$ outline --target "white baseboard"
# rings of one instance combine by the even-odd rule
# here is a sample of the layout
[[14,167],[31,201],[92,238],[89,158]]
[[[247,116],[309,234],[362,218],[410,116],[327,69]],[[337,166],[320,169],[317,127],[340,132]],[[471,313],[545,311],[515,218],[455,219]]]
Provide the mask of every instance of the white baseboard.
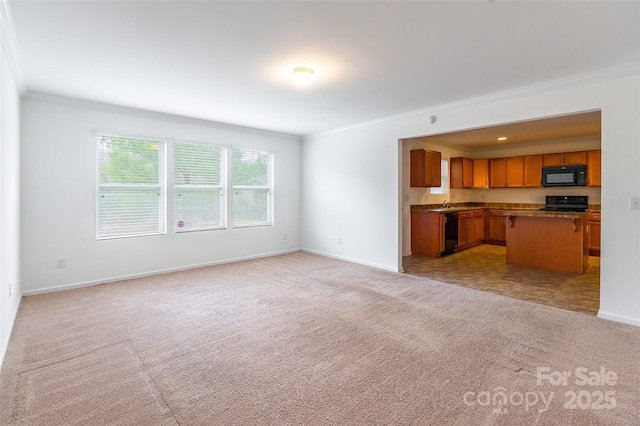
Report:
[[23,296],[28,296],[68,290],[85,287],[102,284],[151,276],[210,266],[222,264],[232,263],[261,258],[269,257],[301,251],[300,247],[287,250],[235,258],[224,259],[215,261],[189,265],[146,272],[142,273],[110,277],[102,279],[43,288],[34,290],[23,291]]
[[9,332],[6,337],[1,343],[0,352],[0,370],[1,370],[8,348],[13,329],[22,298],[22,294],[20,294],[14,310],[14,311],[10,317]]
[[636,326],[640,326],[640,319],[632,318],[606,312],[605,313],[601,309],[598,313],[597,317],[600,318],[613,321]]
[[373,267],[375,268],[393,272],[402,272],[396,268],[385,265],[378,264],[361,260],[333,254],[305,248],[300,249],[305,252],[339,260],[345,261],[362,265]]

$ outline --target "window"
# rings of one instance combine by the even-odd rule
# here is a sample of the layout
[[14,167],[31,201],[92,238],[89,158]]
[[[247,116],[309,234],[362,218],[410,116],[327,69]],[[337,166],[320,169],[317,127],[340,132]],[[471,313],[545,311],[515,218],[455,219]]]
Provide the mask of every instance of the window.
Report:
[[166,233],[165,216],[166,207],[165,186],[165,143],[160,141],[98,135],[97,141],[97,218],[96,235],[98,239],[147,235],[162,234]]
[[233,149],[232,153],[233,211],[233,227],[261,226],[273,224],[272,210],[273,206],[273,154],[266,152],[241,149]]
[[174,143],[174,232],[181,232],[203,230],[226,228],[226,149],[220,147],[182,143]]
[[449,186],[449,173],[448,160],[444,159],[441,162],[441,186],[439,187],[430,188],[430,194],[447,194]]

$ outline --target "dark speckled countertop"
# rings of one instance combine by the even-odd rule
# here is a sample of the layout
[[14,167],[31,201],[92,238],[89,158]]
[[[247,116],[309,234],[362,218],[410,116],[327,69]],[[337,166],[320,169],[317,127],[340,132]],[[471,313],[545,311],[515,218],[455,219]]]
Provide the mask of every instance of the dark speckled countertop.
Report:
[[[515,210],[529,212],[539,211],[546,206],[544,204],[522,203],[490,203],[469,202],[465,203],[453,203],[451,208],[443,208],[441,204],[429,204],[411,205],[411,212],[456,212],[472,210],[485,209]],[[600,205],[590,204],[588,212],[600,212]],[[546,212],[540,212],[544,214]]]
[[588,215],[588,212],[567,212],[545,211],[538,211],[513,210],[511,211],[505,211],[503,216],[538,217],[548,217],[568,219],[581,219]]

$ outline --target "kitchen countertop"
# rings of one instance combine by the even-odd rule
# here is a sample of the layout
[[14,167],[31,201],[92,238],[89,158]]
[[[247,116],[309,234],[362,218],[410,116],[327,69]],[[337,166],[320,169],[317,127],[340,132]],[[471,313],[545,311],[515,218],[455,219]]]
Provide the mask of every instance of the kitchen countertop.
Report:
[[515,210],[513,211],[509,211],[503,212],[504,216],[544,217],[562,218],[571,219],[581,219],[588,215],[588,212],[567,212],[545,211],[535,211]]
[[[482,210],[487,209],[532,212],[539,212],[543,214],[552,212],[540,211],[546,206],[543,204],[511,203],[458,203],[460,204],[455,204],[450,208],[444,208],[439,204],[431,204],[411,205],[409,209],[413,212],[431,212],[436,213],[459,212],[473,210]],[[600,213],[600,205],[591,205],[590,203],[587,213],[591,212]]]
[[534,204],[512,203],[455,203],[449,208],[445,208],[440,205],[442,204],[433,204],[411,205],[411,211],[418,212],[457,212],[473,210],[494,209],[508,209],[531,210],[539,210],[544,207],[544,204]]

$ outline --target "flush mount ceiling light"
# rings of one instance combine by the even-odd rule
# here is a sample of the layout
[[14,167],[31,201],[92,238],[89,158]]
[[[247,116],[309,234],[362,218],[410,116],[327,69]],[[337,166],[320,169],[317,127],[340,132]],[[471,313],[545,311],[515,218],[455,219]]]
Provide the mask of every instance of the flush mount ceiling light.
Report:
[[313,81],[314,77],[314,72],[311,68],[305,67],[295,67],[292,72],[292,79],[297,85],[304,86],[309,85]]

